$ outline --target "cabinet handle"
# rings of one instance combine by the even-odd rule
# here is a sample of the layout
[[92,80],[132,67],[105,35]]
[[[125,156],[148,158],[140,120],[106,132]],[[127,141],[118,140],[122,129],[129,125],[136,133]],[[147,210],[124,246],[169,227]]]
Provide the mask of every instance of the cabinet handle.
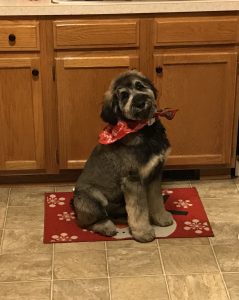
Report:
[[156,66],[156,70],[155,68],[157,74],[162,74],[163,72],[163,68],[159,66],[157,68]]
[[16,37],[15,34],[9,34],[8,38],[9,40],[9,42],[15,42],[16,41]]
[[33,69],[32,71],[32,75],[35,77],[37,77],[39,74],[39,70],[37,69]]

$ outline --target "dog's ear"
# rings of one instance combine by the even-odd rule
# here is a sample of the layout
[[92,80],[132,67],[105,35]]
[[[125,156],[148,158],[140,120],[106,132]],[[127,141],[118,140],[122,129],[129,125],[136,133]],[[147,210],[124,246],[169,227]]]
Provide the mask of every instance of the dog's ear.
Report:
[[153,91],[155,98],[156,100],[158,96],[158,91],[152,83],[151,82],[151,87]]
[[156,99],[157,99],[158,93],[158,91],[153,84],[149,79],[145,77],[144,80],[147,84],[152,90],[154,94],[155,98]]
[[113,97],[111,93],[111,92],[107,91],[105,95],[105,99],[103,103],[102,108],[101,115],[100,115],[104,122],[108,123],[112,125],[116,125],[118,121],[117,114],[117,107],[115,101],[115,99],[112,99]]

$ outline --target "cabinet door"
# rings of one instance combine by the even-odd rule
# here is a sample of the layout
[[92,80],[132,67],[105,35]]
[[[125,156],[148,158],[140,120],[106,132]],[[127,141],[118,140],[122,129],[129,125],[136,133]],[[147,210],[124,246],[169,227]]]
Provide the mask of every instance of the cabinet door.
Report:
[[234,113],[236,82],[236,69],[237,57],[236,53],[227,52],[223,53],[213,52],[208,53],[172,53],[155,55],[155,83],[158,89],[162,94],[159,103],[159,107],[171,107],[180,109],[173,121],[164,121],[172,146],[172,150],[171,155],[168,160],[168,165],[180,166],[181,165],[230,165],[231,159],[233,136]]
[[41,83],[39,71],[40,66],[40,62],[39,58],[15,58],[0,58],[0,132],[1,136],[0,151],[0,170],[15,170],[42,169],[44,166],[44,153],[43,130],[43,120]]
[[101,56],[97,57],[67,57],[56,59],[57,94],[58,102],[59,132],[59,161],[61,169],[65,169],[82,168],[91,151],[96,144],[98,139],[98,135],[100,131],[105,125],[100,118],[101,107],[104,97],[105,90],[107,90],[112,79],[120,73],[130,68],[138,68],[138,58],[134,56]]

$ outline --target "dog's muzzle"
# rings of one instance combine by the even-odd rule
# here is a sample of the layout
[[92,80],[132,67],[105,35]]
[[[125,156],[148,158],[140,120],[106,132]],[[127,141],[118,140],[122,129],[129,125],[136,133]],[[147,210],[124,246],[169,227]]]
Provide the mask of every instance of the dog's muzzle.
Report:
[[142,94],[138,94],[136,95],[135,95],[132,101],[132,112],[135,118],[136,117],[138,119],[147,119],[151,117],[155,111],[155,110],[152,99],[149,98],[148,95]]
[[141,110],[145,108],[147,102],[148,102],[146,97],[144,96],[146,95],[136,95],[133,99],[132,104],[135,108]]

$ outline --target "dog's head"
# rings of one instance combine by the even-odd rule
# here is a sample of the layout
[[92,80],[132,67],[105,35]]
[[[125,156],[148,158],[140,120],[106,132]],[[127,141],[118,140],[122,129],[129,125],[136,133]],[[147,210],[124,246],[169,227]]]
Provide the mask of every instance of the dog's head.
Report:
[[146,120],[152,118],[152,117],[156,110],[156,105],[157,91],[149,79],[148,79],[139,72],[135,70],[131,70],[133,71],[128,71],[121,74],[114,80],[112,82],[107,92],[106,92],[101,114],[101,118],[106,122],[115,125],[118,120]]

